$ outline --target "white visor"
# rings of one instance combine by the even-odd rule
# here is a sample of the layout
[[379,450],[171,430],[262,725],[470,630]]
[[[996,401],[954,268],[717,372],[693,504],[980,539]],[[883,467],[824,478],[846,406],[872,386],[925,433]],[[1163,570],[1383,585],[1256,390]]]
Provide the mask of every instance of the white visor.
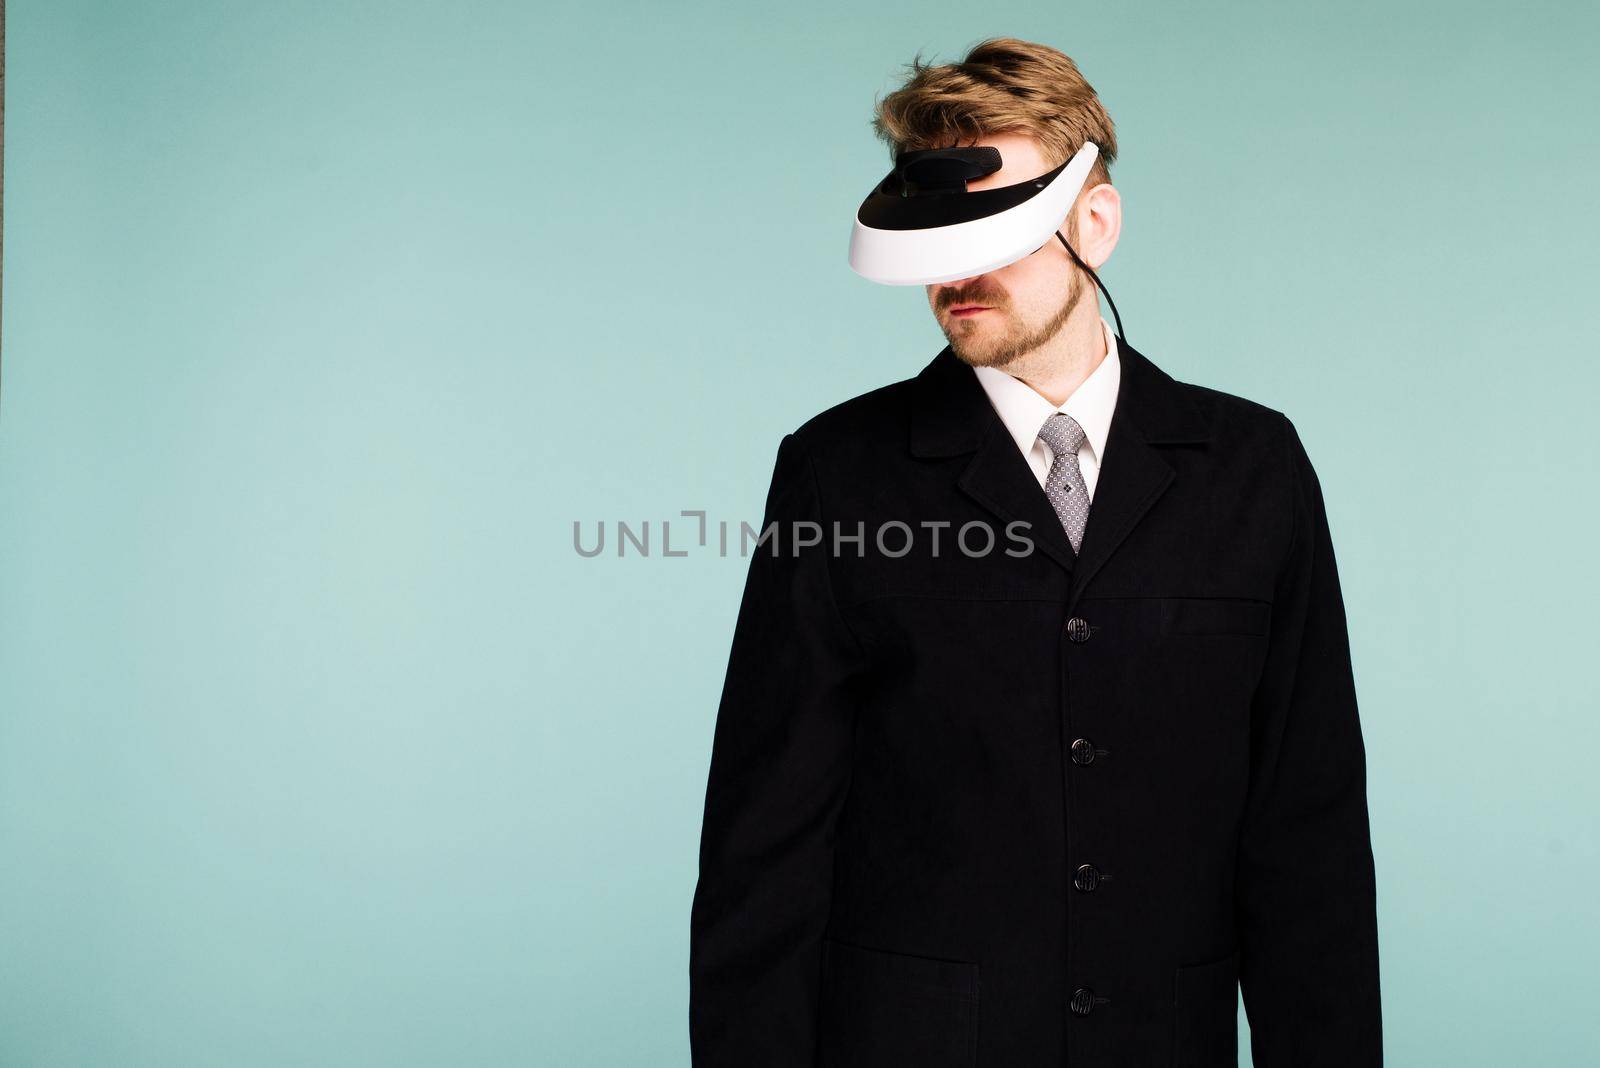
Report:
[[[972,277],[1000,268],[1028,256],[1049,242],[1064,222],[1098,155],[1097,144],[1086,141],[1073,158],[1053,171],[1016,184],[967,193],[965,178],[999,170],[1000,157],[997,149],[935,150],[902,154],[893,170],[868,196],[856,213],[849,249],[850,268],[871,281],[891,285],[936,284]],[[918,181],[910,175],[918,163],[923,168],[917,173],[930,181]]]

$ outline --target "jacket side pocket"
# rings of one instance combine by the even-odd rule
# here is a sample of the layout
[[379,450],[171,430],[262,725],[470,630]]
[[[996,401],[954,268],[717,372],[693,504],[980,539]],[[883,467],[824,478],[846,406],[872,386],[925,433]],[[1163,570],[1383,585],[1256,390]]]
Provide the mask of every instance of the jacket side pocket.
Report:
[[977,1060],[978,965],[973,962],[937,959],[867,948],[825,938],[823,945],[822,982],[819,1011],[819,1067],[826,1068],[881,1068],[886,1065],[914,1065],[918,1068],[973,1068]]
[[1173,1068],[1238,1068],[1238,984],[1239,954],[1236,950],[1225,958],[1176,968],[1174,978],[1174,1039]]

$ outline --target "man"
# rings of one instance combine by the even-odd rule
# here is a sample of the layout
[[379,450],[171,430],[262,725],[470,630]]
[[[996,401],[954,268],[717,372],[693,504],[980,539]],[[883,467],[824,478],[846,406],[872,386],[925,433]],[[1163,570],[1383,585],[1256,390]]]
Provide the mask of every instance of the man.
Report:
[[1295,428],[1282,413],[1240,397],[1176,381],[1110,329],[1085,273],[1109,259],[1121,231],[1112,122],[1070,58],[1040,45],[1003,38],[978,45],[961,64],[925,67],[879,105],[877,126],[898,154],[958,144],[999,149],[1002,169],[967,183],[967,195],[1045,175],[1091,140],[1100,154],[1056,241],[1001,268],[926,289],[948,344],[919,375],[833,407],[782,439],[762,527],[773,538],[753,552],[716,725],[691,926],[691,1043],[696,1066],[1235,1066],[1241,985],[1257,1068],[1368,1068],[1382,1063],[1377,941],[1363,751],[1340,588],[1320,485]]

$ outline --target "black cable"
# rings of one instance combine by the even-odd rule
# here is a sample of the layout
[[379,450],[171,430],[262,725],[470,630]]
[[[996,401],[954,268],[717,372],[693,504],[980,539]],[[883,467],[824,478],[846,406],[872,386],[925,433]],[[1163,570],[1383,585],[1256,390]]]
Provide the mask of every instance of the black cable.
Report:
[[1085,263],[1079,257],[1058,229],[1055,234],[1074,261],[1088,274],[1105,297],[1112,311],[1116,322],[1118,339],[1126,341],[1121,321],[1114,302],[1109,293],[1094,271]]

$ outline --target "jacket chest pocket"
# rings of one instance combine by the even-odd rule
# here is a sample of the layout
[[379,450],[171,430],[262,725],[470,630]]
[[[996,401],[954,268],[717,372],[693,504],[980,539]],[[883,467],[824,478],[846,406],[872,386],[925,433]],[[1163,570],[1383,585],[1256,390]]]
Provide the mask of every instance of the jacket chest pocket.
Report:
[[977,1054],[978,968],[977,963],[934,959],[860,947],[825,938],[819,1015],[819,1067],[826,1068],[880,1068],[887,1065],[914,1065],[918,1068],[974,1068]]
[[1170,635],[1207,635],[1264,636],[1268,634],[1271,606],[1269,602],[1242,598],[1200,597],[1170,597],[1161,599],[1160,620],[1162,633]]
[[1173,1068],[1238,1068],[1238,955],[1236,951],[1227,957],[1210,962],[1178,967],[1174,976],[1174,1008],[1175,1014]]
[[1152,701],[1170,710],[1176,740],[1184,744],[1236,744],[1238,733],[1248,728],[1250,704],[1269,651],[1272,604],[1268,601],[1234,597],[1168,597],[1159,600],[1157,652],[1150,658]]

